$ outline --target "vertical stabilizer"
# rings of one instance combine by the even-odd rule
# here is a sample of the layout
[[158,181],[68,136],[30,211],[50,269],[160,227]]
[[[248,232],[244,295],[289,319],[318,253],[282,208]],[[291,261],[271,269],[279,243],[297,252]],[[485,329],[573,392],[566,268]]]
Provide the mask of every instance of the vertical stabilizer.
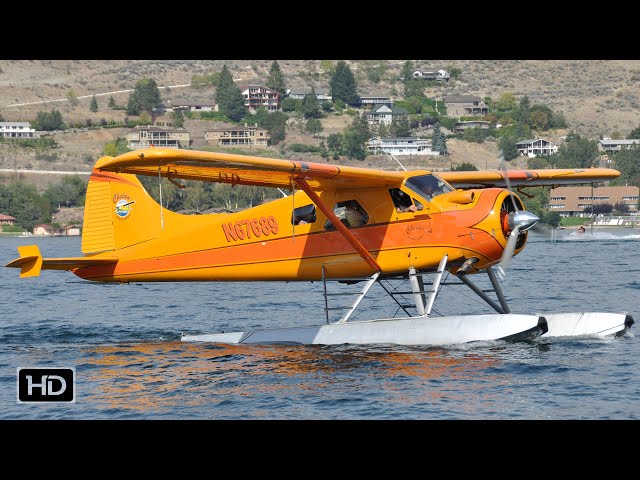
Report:
[[156,238],[160,232],[160,206],[146,191],[135,175],[99,171],[94,169],[90,178],[87,190],[84,217],[82,241],[82,252],[86,254],[115,250],[123,248]]

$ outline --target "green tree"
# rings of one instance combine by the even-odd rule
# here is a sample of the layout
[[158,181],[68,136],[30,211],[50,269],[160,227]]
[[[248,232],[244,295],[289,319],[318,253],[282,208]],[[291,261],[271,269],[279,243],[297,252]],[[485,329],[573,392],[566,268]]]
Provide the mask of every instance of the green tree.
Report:
[[463,162],[462,164],[456,165],[451,168],[451,171],[478,171],[479,169],[473,164],[467,162]]
[[392,117],[392,122],[390,126],[390,135],[394,137],[409,137],[412,132],[410,123],[407,115],[396,115]]
[[69,89],[67,93],[67,98],[70,104],[74,107],[78,105],[79,105],[79,101],[77,95],[73,89]]
[[516,158],[519,154],[516,144],[517,140],[511,136],[502,136],[498,142],[498,146],[503,155],[504,160],[508,161]]
[[287,112],[292,112],[301,109],[301,100],[288,97],[287,97],[282,100],[281,105],[282,111]]
[[512,112],[516,107],[516,100],[515,95],[511,92],[505,92],[500,96],[499,100],[495,104],[497,112],[499,113]]
[[126,111],[128,115],[137,115],[142,111],[146,111],[151,115],[153,115],[153,111],[162,104],[159,90],[154,79],[147,78],[137,81],[134,90],[130,95]]
[[103,149],[103,156],[111,156],[115,157],[123,153],[129,152],[130,150],[127,146],[127,142],[125,138],[117,137],[116,139],[110,142],[106,143]]
[[180,128],[184,127],[184,114],[181,108],[173,111],[172,116],[173,124],[175,128]]
[[64,125],[61,114],[58,110],[51,110],[51,112],[45,112],[41,111],[37,113],[35,124],[35,129],[38,130],[49,131],[62,129]]
[[200,213],[210,207],[209,196],[206,191],[202,182],[193,182],[184,189],[184,200],[183,204],[185,208],[193,209],[195,212]]
[[338,62],[329,82],[334,102],[337,100],[341,100],[348,105],[355,106],[359,104],[359,98],[357,90],[357,83],[351,70],[345,61],[342,60]]
[[270,136],[269,143],[272,145],[276,145],[286,139],[286,121],[288,118],[285,113],[278,111],[273,112],[269,113],[264,123],[263,127],[267,129]]
[[354,159],[363,160],[366,158],[366,154],[363,143],[359,139],[357,134],[353,130],[349,130],[344,133],[343,138],[343,143],[344,153],[351,159],[356,158]]
[[441,127],[440,123],[434,124],[432,139],[432,150],[437,151],[442,155],[448,155],[448,149],[446,141],[446,135],[441,131]]
[[90,111],[95,113],[96,112],[98,111],[98,105],[97,100],[95,95],[93,95],[90,105]]
[[34,185],[27,184],[20,182],[15,182],[8,185],[0,185],[0,211],[16,218],[16,223],[26,229],[31,231],[37,223],[51,222],[51,209],[47,198],[39,195]]
[[312,118],[307,121],[306,128],[306,130],[315,137],[324,130],[321,123],[319,119],[315,118]]
[[424,97],[424,93],[425,85],[424,81],[420,79],[410,79],[405,83],[404,94],[405,98],[416,97]]
[[267,128],[269,113],[269,112],[263,105],[256,110],[256,112],[253,117],[254,122],[258,124],[258,126],[265,128]]
[[627,137],[627,139],[640,139],[640,126],[637,127],[631,131]]
[[640,187],[640,147],[635,147],[621,150],[614,155],[615,167],[622,174],[618,178],[612,181],[611,184],[620,185],[624,185],[628,184]]
[[316,119],[321,118],[322,114],[319,103],[317,99],[316,93],[314,87],[312,87],[310,92],[305,95],[302,101],[302,111],[305,119]]
[[414,69],[413,63],[411,60],[407,60],[403,65],[401,72],[401,77],[402,81],[405,85],[413,79],[413,75]]
[[529,124],[530,106],[530,102],[528,96],[524,95],[521,99],[519,104],[513,115],[515,120],[520,123]]
[[529,116],[528,123],[531,128],[539,130],[547,130],[550,128],[554,127],[553,123],[554,115],[551,109],[544,105],[536,104],[531,107],[529,111]]
[[114,109],[115,109],[117,105],[116,104],[115,100],[113,96],[110,96],[109,99],[108,104],[109,108]]
[[595,160],[599,158],[599,154],[596,141],[583,138],[578,135],[568,136],[566,143],[560,146],[557,153],[552,157],[555,168],[589,168],[594,166]]
[[330,134],[327,138],[327,145],[329,149],[330,150],[336,152],[341,152],[342,148],[341,134],[332,133],[334,134]]
[[447,69],[450,75],[450,78],[456,80],[459,78],[462,72],[460,68],[454,67],[448,67]]
[[219,106],[219,111],[233,121],[239,122],[246,115],[247,110],[244,104],[244,97],[240,89],[233,81],[233,79],[226,65],[224,65],[217,82],[215,99]]
[[271,65],[268,76],[267,87],[279,92],[281,100],[286,93],[286,84],[278,62],[274,60]]
[[60,181],[49,185],[43,194],[49,201],[51,209],[57,209],[63,207],[68,207],[83,206],[87,187],[87,182],[77,175],[64,176]]

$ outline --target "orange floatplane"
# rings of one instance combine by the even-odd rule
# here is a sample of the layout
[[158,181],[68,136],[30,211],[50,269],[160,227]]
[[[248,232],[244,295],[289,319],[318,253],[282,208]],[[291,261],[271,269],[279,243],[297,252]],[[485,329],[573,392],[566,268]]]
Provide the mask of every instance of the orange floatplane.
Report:
[[[325,309],[327,324],[311,327],[280,328],[218,334],[183,336],[183,340],[239,343],[268,342],[305,343],[368,343],[443,344],[541,335],[618,334],[626,332],[634,320],[624,313],[584,312],[546,316],[510,314],[493,267],[503,276],[512,257],[524,249],[529,228],[538,221],[509,187],[551,186],[602,182],[620,176],[612,169],[517,170],[468,172],[390,171],[201,151],[151,148],[97,160],[90,178],[86,196],[81,258],[43,258],[37,246],[19,247],[20,257],[6,266],[21,268],[21,277],[37,276],[42,269],[69,270],[82,279],[100,282],[209,281],[322,281],[363,282],[364,286],[339,321],[329,324],[328,305]],[[166,209],[147,193],[136,175],[152,176],[172,181],[189,180],[270,187],[289,190],[290,195],[237,213],[182,215]],[[347,321],[369,289],[380,280],[400,277],[410,281],[417,314],[406,311],[409,318],[351,322]],[[447,317],[429,317],[445,269],[455,275],[496,310],[497,314]],[[498,297],[495,302],[469,280],[469,274],[487,273]],[[436,274],[430,288],[425,287],[423,273]]]

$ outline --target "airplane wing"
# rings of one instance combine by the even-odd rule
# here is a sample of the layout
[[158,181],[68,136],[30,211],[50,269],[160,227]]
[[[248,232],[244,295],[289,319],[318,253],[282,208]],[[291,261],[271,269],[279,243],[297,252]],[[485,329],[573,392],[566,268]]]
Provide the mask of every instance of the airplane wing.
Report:
[[610,180],[619,176],[620,172],[612,169],[600,168],[590,168],[588,169],[562,169],[528,170],[486,171],[475,171],[437,172],[439,176],[455,187],[465,189],[471,188],[508,187],[504,175],[508,175],[509,182],[512,187],[539,186],[553,186],[596,183]]
[[[286,188],[290,188],[294,178],[303,178],[313,190],[334,189],[347,186],[355,189],[382,186],[399,186],[409,172],[396,172],[365,168],[340,166],[328,164],[222,153],[160,148],[150,148],[133,151],[114,157],[104,157],[97,162],[94,168],[103,171],[153,176],[161,175],[169,178]],[[411,175],[421,173],[412,170]]]
[[71,270],[85,266],[109,264],[118,262],[118,257],[101,257],[97,258],[89,256],[85,257],[53,258],[43,258],[37,245],[30,245],[26,246],[18,246],[20,257],[8,263],[5,267],[21,268],[20,278],[39,276],[41,269],[64,270]]

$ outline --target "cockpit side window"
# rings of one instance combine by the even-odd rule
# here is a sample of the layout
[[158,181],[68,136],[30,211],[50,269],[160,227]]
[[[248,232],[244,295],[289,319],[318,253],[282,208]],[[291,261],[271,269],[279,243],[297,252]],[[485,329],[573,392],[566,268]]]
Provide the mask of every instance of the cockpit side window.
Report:
[[[362,206],[355,200],[347,200],[345,201],[337,202],[333,209],[334,213],[342,223],[348,227],[357,227],[365,224],[369,221],[369,216]],[[328,219],[323,227],[327,230],[335,230],[335,228],[331,222]]]
[[422,175],[409,178],[405,184],[406,186],[429,201],[436,196],[453,191],[453,188],[441,179],[434,175],[429,174],[427,175]]
[[411,212],[422,209],[422,204],[416,200],[411,198],[407,193],[398,188],[390,188],[389,192],[392,199],[397,213],[407,212]]
[[293,210],[292,217],[291,221],[293,225],[299,225],[313,223],[316,221],[316,209],[314,204],[311,204],[300,207]]

